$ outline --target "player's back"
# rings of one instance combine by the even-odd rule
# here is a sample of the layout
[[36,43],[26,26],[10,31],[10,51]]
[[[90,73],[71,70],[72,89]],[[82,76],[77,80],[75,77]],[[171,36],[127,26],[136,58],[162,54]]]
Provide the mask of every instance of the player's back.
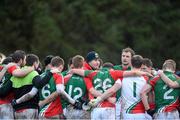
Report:
[[140,77],[129,77],[123,78],[122,83],[122,108],[123,112],[130,113],[144,113],[144,107],[141,101],[140,92],[143,87],[146,83],[146,79],[142,76]]

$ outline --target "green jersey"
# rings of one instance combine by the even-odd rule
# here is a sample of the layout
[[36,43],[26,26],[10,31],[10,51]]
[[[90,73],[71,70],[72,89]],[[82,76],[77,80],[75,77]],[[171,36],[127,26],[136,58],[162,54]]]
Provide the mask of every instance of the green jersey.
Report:
[[123,70],[123,71],[127,70],[131,70],[131,67],[130,66],[126,67],[124,67],[121,65],[116,65],[112,68],[115,70]]
[[[93,86],[96,90],[101,92],[102,93],[106,92],[105,91],[113,86],[116,80],[117,80],[123,76],[123,72],[118,70],[110,70],[108,71],[85,71],[85,76],[86,76],[91,79]],[[114,105],[109,103],[108,101],[104,101],[101,105],[101,107],[113,107]],[[89,86],[91,83],[88,84],[88,89],[92,88],[90,87],[92,86]]]
[[[130,71],[131,69],[131,67],[130,66],[126,67],[124,67],[121,65],[117,65],[112,68],[115,70],[121,70],[125,71],[126,70]],[[118,101],[121,95],[121,89],[120,89],[116,92],[116,97]]]
[[[158,76],[149,81],[149,84],[153,87],[155,94],[155,98],[156,112],[170,112],[176,109],[177,109],[177,108],[179,104],[179,97],[180,91],[179,89],[175,89],[171,88],[165,84],[163,80],[159,77],[161,76]],[[166,71],[164,73],[167,77],[173,81],[175,81],[177,80],[176,76],[173,73]]]
[[[71,97],[72,98],[75,100],[81,101],[80,100],[81,98],[85,98],[87,97],[87,93],[86,84],[83,77],[75,74],[70,77],[66,78],[65,79],[65,90]],[[68,104],[67,102],[66,105]]]
[[115,80],[114,81],[109,72],[110,71],[85,71],[85,76],[90,77],[88,78],[92,79],[92,81],[93,85],[96,90],[101,92],[102,93],[103,93],[113,85]]
[[65,72],[64,70],[61,74],[64,76],[66,76],[68,71],[67,69]]
[[[56,74],[58,73],[53,73],[53,77],[49,80],[48,84],[47,84],[40,90],[39,94],[40,100],[44,100],[45,99],[50,95],[57,90],[56,87],[56,85],[61,84],[63,84],[63,79],[62,75]],[[40,115],[46,117],[51,117],[55,115],[58,115],[63,113],[62,105],[61,103],[60,96],[58,96],[55,100],[50,103],[47,104],[40,108]],[[41,75],[42,76],[43,76],[47,73],[46,72]]]

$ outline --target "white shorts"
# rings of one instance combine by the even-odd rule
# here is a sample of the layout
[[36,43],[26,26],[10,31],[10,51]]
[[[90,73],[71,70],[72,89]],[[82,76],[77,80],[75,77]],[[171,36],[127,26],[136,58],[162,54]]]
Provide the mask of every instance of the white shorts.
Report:
[[59,119],[57,120],[62,119],[64,120],[65,118],[64,114],[55,115],[53,116],[47,117],[41,116],[39,113],[39,120],[43,120],[52,119]]
[[26,109],[20,112],[15,112],[15,119],[38,119],[38,109]]
[[0,105],[0,119],[14,119],[14,112],[12,107],[10,103],[8,104],[4,104]]
[[115,108],[111,107],[108,107],[104,108],[94,108],[92,112],[91,113],[91,119],[94,120],[104,120],[102,119],[109,120],[115,120]]
[[70,119],[70,120],[75,119],[90,119],[90,111],[80,110],[74,109],[74,107],[70,105],[68,107],[67,105],[65,116],[67,120]]
[[174,119],[179,119],[179,114],[177,110],[175,110],[171,112],[158,113],[157,112],[154,116],[155,119],[171,119],[176,120]]
[[120,99],[116,102],[115,107],[115,116],[116,120],[120,120],[121,118],[121,99],[119,98]]
[[123,119],[126,120],[152,120],[151,116],[145,113],[139,113],[135,114],[123,113],[122,116]]

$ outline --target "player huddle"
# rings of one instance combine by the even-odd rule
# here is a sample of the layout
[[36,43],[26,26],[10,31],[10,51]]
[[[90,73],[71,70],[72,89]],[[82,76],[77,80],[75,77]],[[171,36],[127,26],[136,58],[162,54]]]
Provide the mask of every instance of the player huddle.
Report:
[[126,119],[179,119],[179,113],[180,79],[175,73],[176,69],[176,65],[175,61],[171,59],[165,60],[161,70],[157,71],[153,69],[153,65],[150,59],[134,54],[136,53],[130,48],[126,48],[122,50],[121,57],[121,65],[114,65],[108,61],[104,63],[97,53],[94,51],[89,52],[85,58],[80,55],[76,55],[69,59],[68,67],[67,71],[63,71],[64,67],[64,60],[58,56],[49,55],[44,58],[44,67],[43,72],[40,68],[40,64],[38,56],[34,54],[27,54],[21,50],[17,50],[9,56],[5,58],[0,66],[0,119],[100,119],[117,119],[115,120]]

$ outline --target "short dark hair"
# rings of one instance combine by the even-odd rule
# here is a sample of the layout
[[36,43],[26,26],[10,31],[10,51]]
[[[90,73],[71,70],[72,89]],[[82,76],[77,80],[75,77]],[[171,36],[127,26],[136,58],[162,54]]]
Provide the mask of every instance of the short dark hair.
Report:
[[113,68],[114,65],[110,62],[105,62],[103,65],[103,69],[104,67],[107,68]]
[[84,59],[82,56],[78,55],[74,56],[72,59],[72,63],[74,67],[75,68],[79,68],[83,67]]
[[13,62],[13,61],[12,57],[6,57],[2,62],[2,64],[9,64],[7,63]]
[[54,67],[59,67],[61,65],[65,66],[64,65],[64,61],[61,57],[57,56],[53,57],[51,61],[51,65]]
[[143,61],[143,57],[139,55],[134,55],[131,60],[132,66],[135,68],[140,68],[142,65]]
[[151,59],[147,58],[143,58],[143,65],[144,65],[148,67],[153,67],[153,63],[152,63]]
[[68,66],[69,66],[73,64],[72,62],[72,58],[71,56],[68,60]]
[[26,61],[26,65],[28,66],[32,66],[35,62],[39,62],[39,59],[37,55],[33,54],[27,54]]
[[13,53],[12,58],[15,63],[17,63],[22,59],[23,61],[26,55],[25,51],[21,50],[17,50]]
[[51,61],[54,56],[52,55],[47,55],[44,59],[43,61],[45,66],[46,66],[51,63]]
[[132,57],[133,55],[134,57],[135,53],[134,50],[129,47],[126,48],[122,50],[122,53],[125,52],[130,52]]

